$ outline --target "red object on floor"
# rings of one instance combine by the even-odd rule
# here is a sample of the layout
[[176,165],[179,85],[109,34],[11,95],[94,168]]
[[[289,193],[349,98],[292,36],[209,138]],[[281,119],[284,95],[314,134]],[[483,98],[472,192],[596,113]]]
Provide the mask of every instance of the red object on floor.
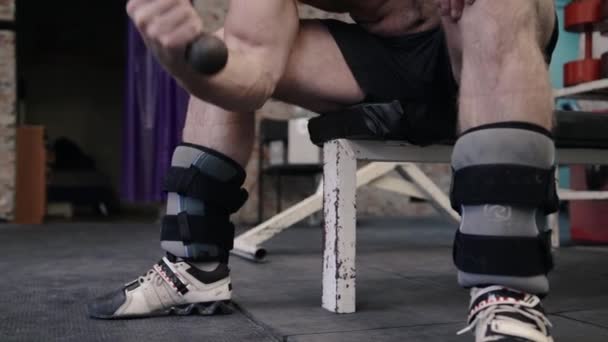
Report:
[[[570,201],[570,211],[571,239],[576,242],[599,244],[608,244],[608,201]],[[608,191],[608,167],[602,170],[595,168],[594,170],[584,166],[573,166],[571,169],[571,188],[574,190],[599,190]]]

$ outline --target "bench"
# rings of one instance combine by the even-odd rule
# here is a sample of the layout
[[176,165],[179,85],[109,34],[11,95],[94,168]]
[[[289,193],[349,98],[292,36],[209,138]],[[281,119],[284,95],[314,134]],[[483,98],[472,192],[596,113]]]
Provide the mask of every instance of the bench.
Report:
[[[313,142],[324,145],[324,178],[322,184],[313,195],[236,238],[233,253],[254,260],[262,260],[266,253],[260,244],[323,207],[325,220],[323,267],[323,289],[322,304],[325,309],[337,313],[355,313],[356,287],[356,269],[355,265],[356,247],[356,212],[355,199],[356,189],[367,184],[413,197],[426,199],[442,214],[453,222],[459,222],[459,217],[452,209],[448,197],[413,163],[450,163],[454,139],[448,138],[435,145],[419,147],[402,140],[395,140],[395,135],[390,126],[395,124],[395,113],[388,112],[389,117],[375,116],[370,119],[357,106],[335,114],[349,116],[348,120],[336,126],[337,116],[329,115],[311,119],[309,128]],[[608,116],[592,113],[557,111],[556,141],[558,164],[608,164]],[[608,192],[582,192],[560,189],[561,200],[608,199]],[[559,243],[556,213],[548,218],[548,224],[553,230],[553,245],[557,247]],[[377,111],[371,110],[372,113],[379,113],[396,104],[365,104],[365,106],[379,106]],[[393,170],[397,171],[402,180],[384,176]],[[372,162],[357,171],[357,160]]]

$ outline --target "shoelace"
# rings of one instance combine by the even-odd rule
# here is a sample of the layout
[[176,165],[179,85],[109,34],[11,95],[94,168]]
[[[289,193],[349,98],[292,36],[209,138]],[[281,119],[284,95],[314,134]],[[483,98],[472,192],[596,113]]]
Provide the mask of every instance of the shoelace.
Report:
[[[489,307],[478,313],[468,326],[458,332],[457,334],[461,335],[474,329],[479,323],[486,324],[495,319],[512,321],[520,324],[524,324],[532,328],[540,331],[545,335],[548,333],[547,328],[553,326],[543,313],[533,308],[520,305],[498,304]],[[533,321],[535,324],[521,321],[507,315],[501,315],[505,313],[510,313],[523,315]]]
[[156,286],[160,286],[162,284],[163,280],[162,278],[154,268],[153,268],[149,270],[143,275],[138,278],[138,283],[143,284],[147,282],[151,282],[156,281]]

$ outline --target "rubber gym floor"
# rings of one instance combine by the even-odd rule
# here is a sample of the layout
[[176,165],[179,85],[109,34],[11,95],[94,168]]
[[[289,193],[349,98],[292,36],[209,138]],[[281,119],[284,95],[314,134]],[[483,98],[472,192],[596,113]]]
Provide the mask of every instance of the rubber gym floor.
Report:
[[[450,255],[454,227],[438,219],[363,219],[359,222],[358,237],[357,314],[335,315],[320,308],[321,288],[321,228],[303,226],[290,229],[266,244],[270,252],[267,263],[254,264],[233,256],[232,265],[236,310],[232,315],[209,317],[171,317],[116,321],[90,320],[86,314],[86,302],[141,275],[159,258],[158,227],[153,224],[50,224],[39,227],[1,225],[2,259],[0,266],[0,341],[219,341],[223,342],[284,341],[294,342],[357,341],[472,341],[470,336],[456,336],[456,331],[464,327],[468,294],[457,286]],[[552,292],[545,302],[554,326],[555,341],[608,342],[608,247],[567,246],[556,251],[557,267],[551,276]]]

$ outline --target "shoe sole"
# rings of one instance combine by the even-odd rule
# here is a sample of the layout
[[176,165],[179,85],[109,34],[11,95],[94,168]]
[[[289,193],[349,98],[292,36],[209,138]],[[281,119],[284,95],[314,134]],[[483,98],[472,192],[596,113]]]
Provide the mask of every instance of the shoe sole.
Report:
[[232,314],[235,309],[231,301],[227,300],[228,301],[220,301],[200,303],[187,304],[176,306],[163,310],[156,311],[146,314],[138,314],[114,316],[115,315],[90,315],[90,317],[95,319],[112,320],[148,318],[170,316],[189,316],[193,315],[206,316],[223,315]]

